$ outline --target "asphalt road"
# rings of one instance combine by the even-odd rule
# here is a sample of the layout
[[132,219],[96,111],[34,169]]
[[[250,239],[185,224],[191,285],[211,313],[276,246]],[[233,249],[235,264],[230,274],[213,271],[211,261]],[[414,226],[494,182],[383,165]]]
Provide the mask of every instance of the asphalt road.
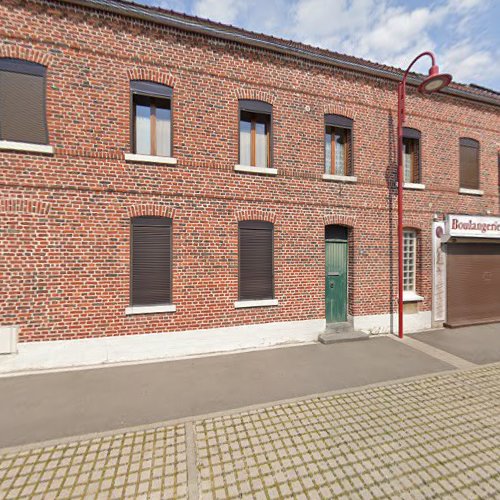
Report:
[[380,337],[368,341],[325,345],[315,344],[175,361],[0,378],[0,391],[2,403],[0,407],[0,448],[69,436],[115,429],[222,411],[303,396],[451,369],[450,365],[388,338]]

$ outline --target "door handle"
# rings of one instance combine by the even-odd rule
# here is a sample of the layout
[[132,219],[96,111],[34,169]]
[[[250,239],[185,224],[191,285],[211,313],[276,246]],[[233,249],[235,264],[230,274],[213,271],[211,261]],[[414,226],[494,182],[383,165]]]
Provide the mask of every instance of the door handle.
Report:
[[333,288],[334,287],[334,283],[332,280],[330,283],[330,288]]

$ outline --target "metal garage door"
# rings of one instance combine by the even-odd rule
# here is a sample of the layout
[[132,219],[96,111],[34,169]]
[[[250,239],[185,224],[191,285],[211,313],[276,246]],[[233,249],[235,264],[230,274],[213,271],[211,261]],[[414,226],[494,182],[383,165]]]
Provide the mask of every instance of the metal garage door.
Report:
[[500,321],[500,244],[490,243],[449,243],[447,247],[447,322],[448,326],[458,326],[477,323]]

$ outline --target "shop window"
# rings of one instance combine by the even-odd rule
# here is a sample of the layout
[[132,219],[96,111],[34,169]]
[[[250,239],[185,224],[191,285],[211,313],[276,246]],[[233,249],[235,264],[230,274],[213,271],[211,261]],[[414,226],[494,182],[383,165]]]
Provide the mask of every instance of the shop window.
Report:
[[352,134],[353,120],[339,115],[325,115],[325,174],[334,175],[348,176],[352,175]]
[[459,145],[460,143],[460,187],[467,189],[479,189],[479,142],[475,140],[467,138],[460,138]]
[[421,179],[420,170],[421,172],[420,159],[420,132],[417,130],[405,127],[403,130],[403,165],[404,183],[420,183]]
[[273,224],[268,222],[258,221],[243,221],[239,223],[239,300],[254,300],[273,299],[274,294],[273,279]]
[[163,217],[146,216],[133,218],[131,226],[132,233],[131,250],[131,306],[170,304],[172,300],[171,293],[171,281],[172,259],[171,255],[172,247],[172,219]]
[[417,258],[417,231],[410,229],[404,229],[403,234],[403,292],[412,292],[416,293],[416,280]]
[[239,103],[239,164],[245,166],[250,166],[267,168],[271,166],[271,131],[272,109],[271,105],[262,101],[240,100]]
[[146,81],[135,80],[131,82],[132,104],[132,152],[137,154],[167,157],[172,157],[172,112],[171,108],[172,94],[172,88],[159,84]]
[[48,136],[46,118],[46,94],[46,68],[39,64],[18,59],[0,58],[0,140],[44,145],[48,143]]

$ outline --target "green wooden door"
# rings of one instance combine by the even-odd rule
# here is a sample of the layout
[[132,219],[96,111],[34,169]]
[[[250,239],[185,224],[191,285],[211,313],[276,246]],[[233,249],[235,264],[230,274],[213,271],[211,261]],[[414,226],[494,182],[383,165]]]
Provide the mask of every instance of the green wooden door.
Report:
[[344,322],[347,321],[347,270],[348,246],[346,241],[326,240],[326,289],[325,293],[326,311],[326,323]]

